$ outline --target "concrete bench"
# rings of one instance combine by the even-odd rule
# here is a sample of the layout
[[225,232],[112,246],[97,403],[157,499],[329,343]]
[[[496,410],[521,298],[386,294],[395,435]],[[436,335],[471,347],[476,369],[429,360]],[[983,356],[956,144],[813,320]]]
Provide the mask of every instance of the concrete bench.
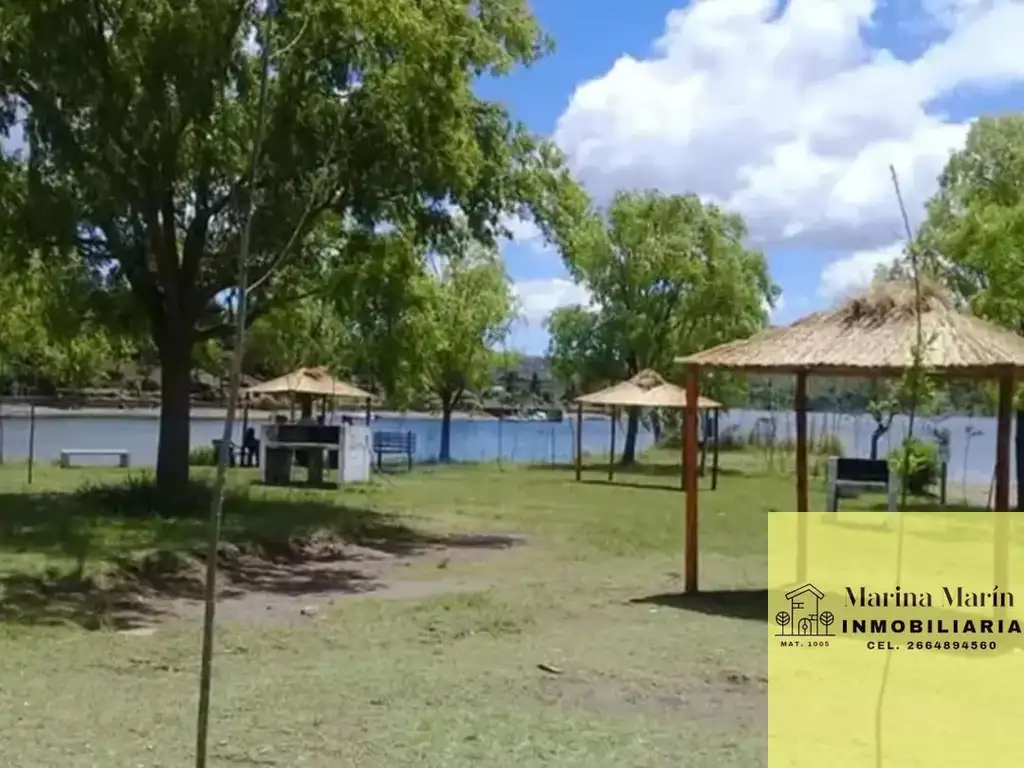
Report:
[[60,467],[65,468],[71,467],[71,458],[77,456],[101,456],[103,457],[110,456],[118,458],[118,466],[122,468],[128,468],[130,465],[130,452],[126,450],[116,449],[64,449],[60,451]]

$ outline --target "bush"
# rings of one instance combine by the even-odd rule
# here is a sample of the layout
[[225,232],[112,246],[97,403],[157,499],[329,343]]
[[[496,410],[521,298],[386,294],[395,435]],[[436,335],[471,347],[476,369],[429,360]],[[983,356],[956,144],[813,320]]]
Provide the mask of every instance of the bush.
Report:
[[217,462],[217,455],[212,446],[199,446],[191,449],[189,456],[189,462],[190,466],[216,466]]
[[901,445],[891,451],[888,457],[889,467],[906,485],[909,492],[916,495],[921,495],[938,479],[939,469],[939,455],[937,446],[914,437],[907,437]]

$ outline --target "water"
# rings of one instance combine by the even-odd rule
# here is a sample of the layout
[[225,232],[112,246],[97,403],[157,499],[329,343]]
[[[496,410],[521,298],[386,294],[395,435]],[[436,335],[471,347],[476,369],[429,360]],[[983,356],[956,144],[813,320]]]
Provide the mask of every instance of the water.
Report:
[[[457,419],[452,421],[451,459],[462,462],[504,460],[514,462],[569,462],[573,457],[575,420],[569,417],[565,422],[519,422]],[[61,448],[121,449],[130,451],[134,466],[155,465],[158,421],[152,417],[71,417],[51,416],[36,418],[35,455],[41,461],[57,460]],[[927,440],[929,427],[940,427],[950,431],[950,480],[982,485],[990,483],[995,462],[996,421],[991,418],[950,416],[942,418],[919,419],[914,432]],[[814,413],[807,416],[811,435],[834,431],[842,442],[847,456],[867,456],[875,423],[869,416]],[[440,445],[440,420],[427,418],[375,419],[373,429],[412,431],[417,435],[417,461],[436,460]],[[734,410],[721,415],[721,430],[734,426],[747,436],[759,419],[774,417],[778,439],[795,439],[795,414],[784,411],[775,412]],[[9,460],[25,460],[29,454],[29,419],[22,417],[2,418],[4,456]],[[605,419],[585,419],[583,423],[583,450],[588,453],[607,453],[609,445],[609,422]],[[195,418],[192,423],[191,441],[193,446],[210,446],[213,439],[220,437],[222,421],[210,418]],[[897,415],[889,432],[879,442],[879,456],[884,456],[901,442],[907,430],[907,418]],[[648,432],[640,432],[638,450],[650,446],[652,438]],[[619,426],[617,447],[621,449],[624,421]]]
[[[494,461],[559,463],[573,460],[575,441],[575,419],[562,422],[545,422],[453,419],[451,423],[451,459],[458,462]],[[123,416],[97,417],[37,416],[34,449],[37,461],[46,462],[58,459],[61,449],[95,449],[128,450],[134,466],[153,466],[156,461],[158,422],[153,416]],[[373,421],[374,431],[412,431],[416,436],[416,461],[436,461],[440,450],[441,421],[433,418],[380,418]],[[29,418],[20,416],[2,418],[4,457],[10,461],[26,460],[29,454]],[[608,419],[584,419],[582,442],[584,453],[608,452],[610,432]],[[223,421],[215,418],[193,418],[191,426],[192,447],[211,446],[211,441],[222,437]],[[638,451],[650,445],[652,438],[648,432],[642,431],[638,438]],[[625,429],[624,419],[618,428],[617,443],[620,450]],[[236,442],[240,442],[241,424],[236,427]],[[94,459],[82,457],[78,463],[93,463]],[[112,463],[117,459],[98,459],[94,462]]]

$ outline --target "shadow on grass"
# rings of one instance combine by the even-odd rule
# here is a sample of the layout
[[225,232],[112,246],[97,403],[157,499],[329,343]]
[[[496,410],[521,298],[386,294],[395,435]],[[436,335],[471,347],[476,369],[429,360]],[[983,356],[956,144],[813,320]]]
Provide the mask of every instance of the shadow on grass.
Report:
[[[0,493],[0,622],[31,624],[76,623],[89,629],[104,626],[123,628],[149,623],[162,612],[157,606],[173,599],[201,599],[205,577],[207,521],[211,490],[207,484],[192,484],[174,511],[162,510],[149,479],[134,477],[119,485],[90,485],[70,493]],[[371,591],[377,584],[359,569],[368,562],[390,556],[407,557],[441,548],[501,549],[518,544],[516,537],[487,534],[440,536],[413,529],[394,516],[377,510],[337,504],[337,493],[292,490],[280,491],[243,487],[226,492],[218,561],[222,598],[255,591],[292,595],[329,592],[350,593]]]
[[680,593],[666,593],[630,600],[634,604],[653,605],[721,617],[768,622],[768,591],[764,589],[741,589],[739,590],[715,590],[690,594]]

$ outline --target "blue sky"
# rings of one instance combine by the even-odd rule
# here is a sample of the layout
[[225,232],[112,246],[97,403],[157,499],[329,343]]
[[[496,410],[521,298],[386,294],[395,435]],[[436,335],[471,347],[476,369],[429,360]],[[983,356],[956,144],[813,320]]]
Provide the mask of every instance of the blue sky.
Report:
[[[753,245],[764,249],[784,297],[772,320],[783,323],[833,302],[862,283],[875,266],[900,253],[901,227],[888,173],[889,162],[896,165],[912,217],[916,220],[950,151],[960,146],[970,120],[978,115],[1024,108],[1024,66],[1010,58],[1020,43],[1005,31],[1008,24],[1024,22],[1021,4],[991,0],[909,0],[889,4],[864,0],[716,0],[687,4],[671,0],[626,3],[609,0],[533,0],[534,12],[557,43],[556,52],[532,68],[480,86],[481,95],[500,101],[536,132],[552,137],[567,152],[573,169],[599,201],[619,187],[656,187],[672,192],[695,192],[747,214]],[[532,316],[515,330],[508,346],[533,353],[543,352],[547,343],[541,314],[555,304],[577,300],[557,254],[528,238],[505,247],[508,267]]]

